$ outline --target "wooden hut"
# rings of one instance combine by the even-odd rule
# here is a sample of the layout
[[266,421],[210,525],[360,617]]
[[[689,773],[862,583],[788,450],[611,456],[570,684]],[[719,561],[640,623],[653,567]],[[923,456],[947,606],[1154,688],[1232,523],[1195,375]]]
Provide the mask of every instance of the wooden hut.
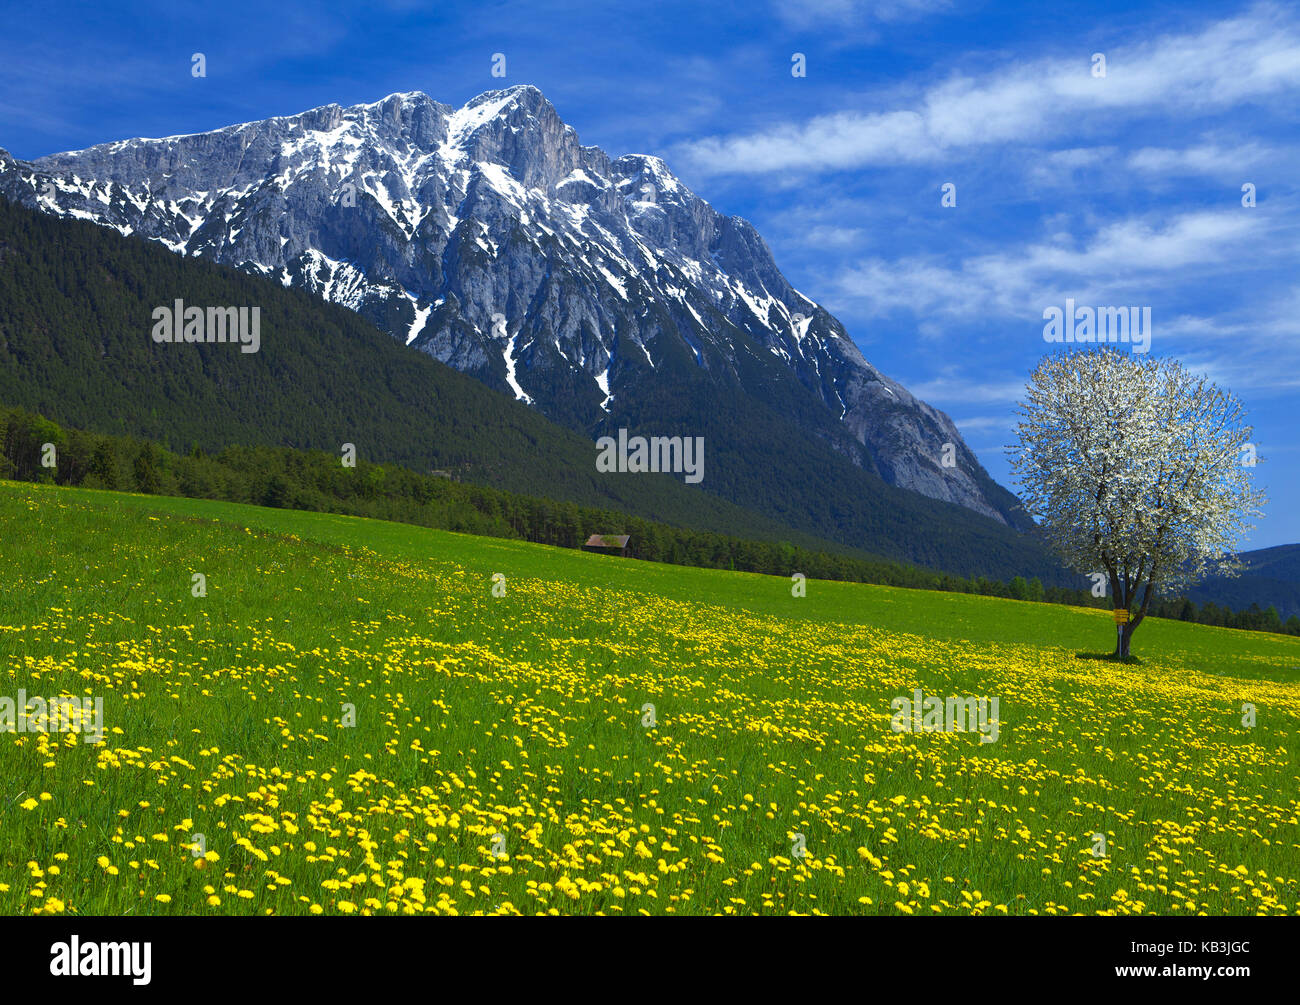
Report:
[[628,543],[630,539],[630,535],[608,535],[592,534],[583,547],[584,551],[596,553],[626,557]]

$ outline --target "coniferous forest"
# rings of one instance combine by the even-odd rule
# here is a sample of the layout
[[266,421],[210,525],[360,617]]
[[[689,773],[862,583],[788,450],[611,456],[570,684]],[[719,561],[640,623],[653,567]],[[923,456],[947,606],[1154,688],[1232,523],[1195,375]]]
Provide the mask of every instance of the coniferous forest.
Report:
[[[676,527],[607,509],[519,494],[453,479],[447,474],[421,474],[399,466],[358,460],[354,468],[341,465],[339,457],[325,452],[263,446],[235,446],[210,454],[197,447],[181,455],[147,440],[68,429],[23,409],[0,409],[0,478],[151,494],[216,499],[273,507],[371,517],[459,532],[577,548],[592,534],[628,534],[628,557],[673,564],[788,576],[797,572],[811,578],[976,594],[1103,608],[1110,604],[1086,590],[1044,586],[1040,579],[1015,576],[1004,582],[984,577],[964,578],[901,563]],[[1154,602],[1151,615],[1225,627],[1300,634],[1300,616],[1282,622],[1275,608],[1233,611],[1208,601],[1200,606],[1181,598]],[[51,456],[54,467],[41,463]]]

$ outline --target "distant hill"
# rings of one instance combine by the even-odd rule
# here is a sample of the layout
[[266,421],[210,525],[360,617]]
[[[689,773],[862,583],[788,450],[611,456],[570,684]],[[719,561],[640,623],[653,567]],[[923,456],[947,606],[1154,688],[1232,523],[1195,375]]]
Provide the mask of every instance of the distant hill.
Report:
[[1238,578],[1217,577],[1208,579],[1189,592],[1189,598],[1200,605],[1208,601],[1237,610],[1247,610],[1253,602],[1263,609],[1274,606],[1283,622],[1292,616],[1300,616],[1300,544],[1291,544],[1242,553],[1240,557],[1246,567]]

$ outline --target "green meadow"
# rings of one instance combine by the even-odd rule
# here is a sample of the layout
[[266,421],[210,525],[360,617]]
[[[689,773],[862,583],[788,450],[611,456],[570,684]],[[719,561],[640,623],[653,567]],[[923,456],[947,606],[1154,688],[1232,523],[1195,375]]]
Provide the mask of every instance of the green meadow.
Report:
[[[101,700],[103,738],[12,723],[0,738],[0,912],[28,914],[460,914],[483,913],[1293,914],[1300,910],[1300,639],[1149,619],[1133,639],[1139,666],[1077,658],[1114,645],[1106,611],[816,580],[794,597],[791,579],[641,562],[379,521],[214,502],[0,482],[0,698]],[[996,736],[969,729],[896,730],[895,700],[924,696],[998,699]]]

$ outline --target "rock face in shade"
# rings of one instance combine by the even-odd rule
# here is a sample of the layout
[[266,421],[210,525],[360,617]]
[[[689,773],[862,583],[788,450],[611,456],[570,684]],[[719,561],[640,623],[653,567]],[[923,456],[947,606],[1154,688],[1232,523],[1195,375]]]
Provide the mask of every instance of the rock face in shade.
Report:
[[925,404],[867,362],[838,320],[788,284],[759,233],[742,218],[723,216],[685,187],[659,158],[634,154],[612,159],[598,147],[584,146],[538,89],[527,85],[484,93],[457,110],[414,92],[347,108],[336,105],[199,134],[120,141],[22,163],[0,150],[0,195],[50,213],[84,219],[303,288],[358,312],[393,337],[534,406],[554,420],[592,434],[649,415],[650,402],[676,401],[676,416],[707,413],[713,400],[745,401],[894,485],[966,507],[1017,528],[1029,526],[1014,496],[991,480],[945,414]]

